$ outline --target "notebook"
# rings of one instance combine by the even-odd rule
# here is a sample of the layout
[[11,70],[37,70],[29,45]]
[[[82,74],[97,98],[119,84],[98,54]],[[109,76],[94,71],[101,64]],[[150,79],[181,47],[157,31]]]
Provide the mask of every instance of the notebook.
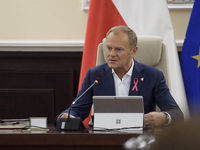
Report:
[[94,121],[93,128],[96,129],[108,129],[123,128],[127,128],[140,127],[141,130],[143,126],[144,109],[143,106],[143,97],[141,96],[126,96],[122,97],[116,96],[93,96],[94,112]]

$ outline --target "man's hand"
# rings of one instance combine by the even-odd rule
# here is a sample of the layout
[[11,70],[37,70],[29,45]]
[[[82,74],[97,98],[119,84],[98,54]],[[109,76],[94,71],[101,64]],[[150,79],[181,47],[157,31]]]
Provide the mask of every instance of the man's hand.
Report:
[[167,115],[165,113],[161,112],[151,112],[149,113],[148,113],[144,115],[144,120],[146,125],[151,127],[154,128],[162,125],[166,123],[166,121]]
[[[61,117],[62,118],[68,118],[68,113],[63,113]],[[76,117],[70,114],[70,118],[74,118]]]

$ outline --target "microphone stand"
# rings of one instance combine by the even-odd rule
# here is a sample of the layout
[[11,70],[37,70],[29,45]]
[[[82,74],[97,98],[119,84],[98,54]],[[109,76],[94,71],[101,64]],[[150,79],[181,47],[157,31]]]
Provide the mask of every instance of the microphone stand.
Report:
[[86,93],[90,88],[94,86],[95,83],[96,85],[96,79],[93,84],[84,92],[75,100],[73,101],[69,108],[68,115],[68,119],[70,122],[70,112],[73,105]]
[[59,118],[58,121],[56,129],[59,130],[76,130],[85,129],[85,127],[83,123],[81,118],[79,117],[74,118],[70,118],[70,112],[72,107],[84,94],[96,84],[98,83],[100,79],[98,78],[96,79],[95,79],[94,83],[85,91],[75,100],[72,103],[69,108],[68,114],[68,118]]

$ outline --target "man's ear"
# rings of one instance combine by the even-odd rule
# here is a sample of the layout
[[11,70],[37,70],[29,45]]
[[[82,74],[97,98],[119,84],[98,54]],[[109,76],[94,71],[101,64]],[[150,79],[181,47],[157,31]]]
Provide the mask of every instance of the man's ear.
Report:
[[131,51],[132,55],[132,57],[134,57],[138,49],[138,47],[136,46],[134,47],[133,47]]

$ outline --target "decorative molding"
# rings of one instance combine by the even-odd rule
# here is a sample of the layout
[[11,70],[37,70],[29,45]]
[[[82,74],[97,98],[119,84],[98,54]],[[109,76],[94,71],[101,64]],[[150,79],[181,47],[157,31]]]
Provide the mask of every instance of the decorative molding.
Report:
[[[57,51],[70,52],[82,52],[84,47],[84,41],[0,41],[0,51],[37,51],[54,51],[59,52]],[[177,39],[176,44],[178,51],[181,51],[182,49],[183,44],[183,40],[178,40]]]
[[171,10],[191,10],[193,8],[193,4],[168,4],[168,9]]
[[17,46],[22,47],[83,47],[84,45],[84,41],[0,41],[0,47],[5,47],[3,46],[10,47],[19,47]]
[[89,10],[89,6],[90,0],[82,0],[82,10],[87,11]]
[[181,47],[183,46],[183,42],[185,41],[181,40],[176,40],[176,46],[180,46],[178,47],[182,46]]
[[183,43],[185,41],[181,40],[176,40],[177,51],[180,52],[182,51]]
[[194,0],[166,0],[168,4],[189,4],[194,3]]
[[54,52],[82,52],[83,50],[84,45],[84,41],[0,41],[0,52],[3,51],[9,51],[26,52],[26,51],[33,52],[49,52],[47,51]]
[[[177,3],[179,2],[173,2],[173,0],[167,0],[168,2],[168,9],[171,10],[189,10],[187,9],[191,10],[193,7],[193,2],[188,2],[188,0],[187,1],[179,0],[182,2]],[[87,11],[89,10],[89,6],[90,0],[82,0],[82,10]]]

